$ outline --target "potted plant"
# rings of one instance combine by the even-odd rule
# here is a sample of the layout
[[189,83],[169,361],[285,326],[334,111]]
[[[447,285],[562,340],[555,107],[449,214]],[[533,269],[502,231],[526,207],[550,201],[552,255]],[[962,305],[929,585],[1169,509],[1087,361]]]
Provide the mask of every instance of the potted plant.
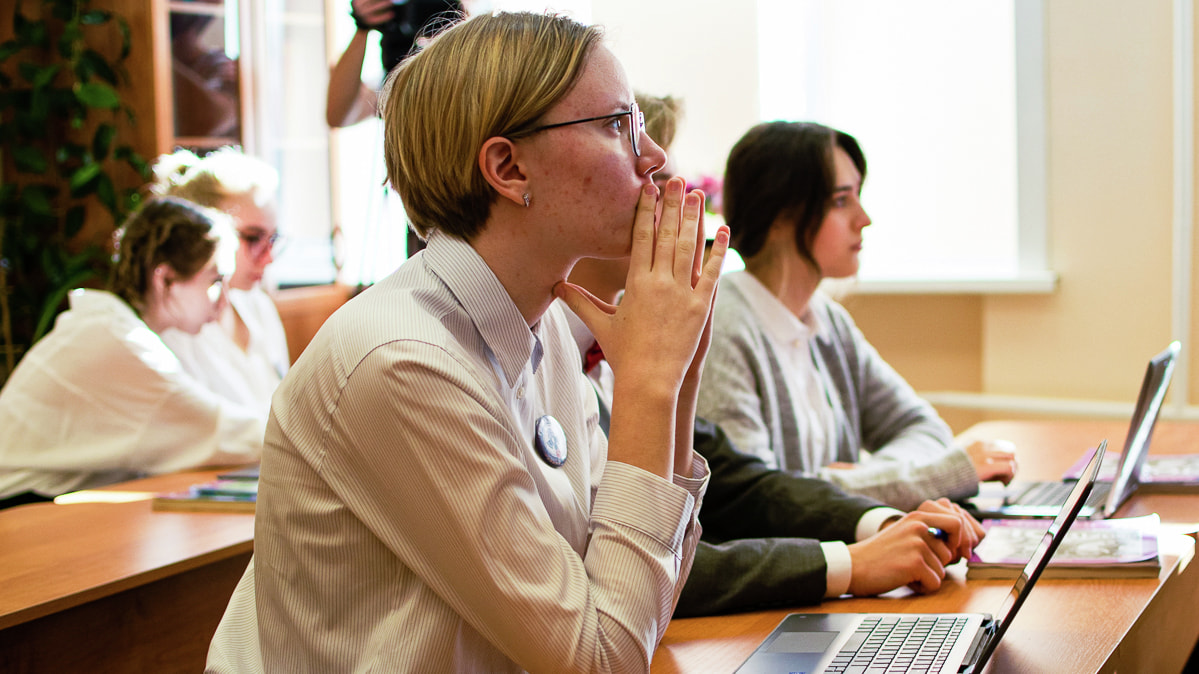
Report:
[[137,188],[148,177],[148,163],[121,140],[134,120],[117,87],[128,78],[123,66],[131,48],[128,22],[112,12],[90,7],[91,0],[19,0],[12,9],[11,35],[0,43],[0,240],[0,384],[12,370],[21,354],[51,328],[71,289],[106,280],[111,264],[108,234],[140,200]]

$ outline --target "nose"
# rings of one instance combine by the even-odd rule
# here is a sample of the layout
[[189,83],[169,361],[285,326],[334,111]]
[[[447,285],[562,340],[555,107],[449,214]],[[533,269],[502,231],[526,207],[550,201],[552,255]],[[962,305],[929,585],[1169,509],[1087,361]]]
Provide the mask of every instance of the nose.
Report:
[[859,205],[858,209],[859,213],[855,225],[859,231],[872,224],[872,220],[866,211]]
[[649,175],[665,167],[667,159],[667,155],[664,149],[659,145],[646,133],[642,131],[639,141],[641,154],[638,158],[638,168],[641,175]]

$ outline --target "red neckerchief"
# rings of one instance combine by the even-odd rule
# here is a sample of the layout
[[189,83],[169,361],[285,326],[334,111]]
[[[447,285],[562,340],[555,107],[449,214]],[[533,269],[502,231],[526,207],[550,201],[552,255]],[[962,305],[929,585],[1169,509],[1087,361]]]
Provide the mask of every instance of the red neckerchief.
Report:
[[584,372],[589,373],[597,364],[605,358],[598,342],[593,341],[592,345],[584,355]]

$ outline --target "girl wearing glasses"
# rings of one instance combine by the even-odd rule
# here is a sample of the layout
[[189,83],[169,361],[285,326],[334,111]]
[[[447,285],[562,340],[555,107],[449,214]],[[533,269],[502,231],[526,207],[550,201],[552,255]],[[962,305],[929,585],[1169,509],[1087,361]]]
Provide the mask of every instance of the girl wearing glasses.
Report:
[[224,217],[175,198],[154,198],[147,201],[120,229],[111,291],[80,289],[70,292],[70,309],[59,316],[53,329],[24,356],[0,393],[0,507],[48,499],[66,492],[126,480],[145,473],[163,473],[202,465],[244,463],[258,459],[265,424],[262,417],[215,395],[182,372],[180,362],[159,338],[168,329],[193,334],[215,319],[222,305],[222,271],[230,271],[236,239]]
[[738,141],[728,157],[723,193],[725,215],[747,269],[727,276],[717,303],[712,352],[700,397],[700,415],[721,425],[739,449],[784,470],[817,475],[849,491],[870,496],[901,509],[913,509],[929,498],[961,499],[976,494],[980,479],[1010,481],[1015,469],[1012,451],[998,443],[977,443],[968,448],[955,447],[949,427],[876,352],[858,330],[846,310],[818,289],[821,279],[851,277],[858,271],[863,229],[872,224],[859,199],[866,172],[866,160],[856,140],[848,134],[812,123],[772,122],[755,126]]
[[[708,468],[692,448],[694,405],[718,271],[728,241],[722,228],[709,262],[702,262],[701,194],[684,195],[681,179],[666,185],[661,225],[653,227],[658,192],[651,179],[666,155],[644,132],[626,76],[597,30],[554,15],[498,13],[472,17],[444,31],[395,70],[384,93],[385,153],[390,178],[427,247],[390,276],[347,303],[328,320],[278,390],[261,467],[254,556],[209,650],[209,671],[244,671],[265,664],[280,671],[647,671],[691,564]],[[564,299],[596,335],[617,375],[608,441],[599,427],[597,401],[581,370],[579,353],[555,296]],[[627,293],[617,308],[564,281],[578,258],[631,256]]]
[[281,244],[273,206],[279,178],[275,168],[230,146],[200,158],[186,149],[159,157],[154,167],[155,177],[151,192],[180,197],[231,216],[239,241],[235,270],[227,281],[228,302],[217,321],[205,327],[197,336],[169,330],[162,339],[176,352],[186,371],[219,395],[259,411],[265,420],[269,410],[270,398],[291,363],[284,329],[274,302],[262,287],[263,278]]

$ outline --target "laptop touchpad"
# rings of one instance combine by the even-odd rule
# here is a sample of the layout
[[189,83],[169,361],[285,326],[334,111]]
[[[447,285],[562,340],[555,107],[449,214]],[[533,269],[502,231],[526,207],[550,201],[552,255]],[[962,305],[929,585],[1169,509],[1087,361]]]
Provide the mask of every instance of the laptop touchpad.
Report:
[[783,632],[769,645],[768,652],[783,653],[823,653],[838,636],[840,632]]

